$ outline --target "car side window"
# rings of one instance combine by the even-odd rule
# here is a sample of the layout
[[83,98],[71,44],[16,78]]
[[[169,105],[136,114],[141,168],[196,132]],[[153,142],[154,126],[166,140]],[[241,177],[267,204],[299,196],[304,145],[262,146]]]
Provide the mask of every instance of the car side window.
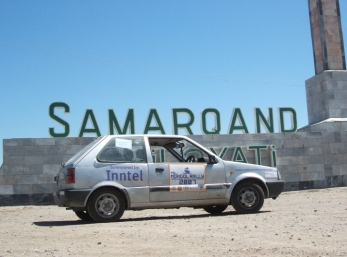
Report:
[[185,140],[180,140],[167,142],[165,141],[162,142],[157,139],[153,139],[150,143],[151,150],[151,154],[153,159],[153,162],[157,163],[162,162],[208,162],[208,157],[207,153],[206,153],[196,146]]
[[100,162],[114,163],[129,162],[142,163],[146,163],[147,161],[145,146],[144,141],[142,137],[133,137],[129,138],[123,137],[115,137],[110,140],[99,153],[97,156],[97,160]]
[[176,157],[166,149],[162,146],[151,146],[151,151],[152,159],[154,163],[168,162],[171,163],[182,162],[182,160],[178,159],[176,155]]

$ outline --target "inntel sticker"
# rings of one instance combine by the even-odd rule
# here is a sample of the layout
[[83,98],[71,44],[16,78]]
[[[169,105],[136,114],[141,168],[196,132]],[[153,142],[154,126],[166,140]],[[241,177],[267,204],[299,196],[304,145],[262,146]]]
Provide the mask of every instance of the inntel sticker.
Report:
[[207,189],[204,187],[205,183],[205,165],[190,165],[174,164],[169,165],[170,173],[170,192],[189,192],[204,191]]

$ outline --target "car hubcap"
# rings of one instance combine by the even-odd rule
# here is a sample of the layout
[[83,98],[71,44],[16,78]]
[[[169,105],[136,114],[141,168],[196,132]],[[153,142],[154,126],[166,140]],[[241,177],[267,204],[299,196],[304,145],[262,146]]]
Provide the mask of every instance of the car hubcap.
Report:
[[256,202],[257,198],[255,192],[248,189],[244,190],[240,193],[240,200],[241,204],[248,208],[252,207]]
[[109,217],[117,213],[118,211],[118,205],[119,207],[118,199],[114,198],[114,196],[110,195],[104,195],[100,196],[96,203],[96,207],[98,211],[101,216],[105,216]]

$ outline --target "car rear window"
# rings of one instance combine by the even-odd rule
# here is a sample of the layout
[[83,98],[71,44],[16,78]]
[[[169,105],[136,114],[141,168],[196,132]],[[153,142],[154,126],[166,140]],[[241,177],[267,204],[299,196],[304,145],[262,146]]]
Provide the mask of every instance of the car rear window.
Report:
[[96,139],[83,148],[68,160],[65,164],[73,163],[74,162],[82,156],[90,149],[91,149],[95,146],[103,139],[104,139],[104,137],[100,137]]
[[143,137],[115,137],[110,140],[100,152],[97,157],[98,162],[115,163],[122,162],[143,163],[147,163],[147,158],[146,154],[144,141]]

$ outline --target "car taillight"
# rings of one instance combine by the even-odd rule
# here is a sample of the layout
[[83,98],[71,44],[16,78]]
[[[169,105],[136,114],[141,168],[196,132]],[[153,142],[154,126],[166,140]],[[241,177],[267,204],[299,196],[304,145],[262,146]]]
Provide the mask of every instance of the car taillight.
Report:
[[73,168],[71,168],[67,170],[67,173],[65,177],[65,183],[67,184],[71,184],[75,183],[75,169]]

